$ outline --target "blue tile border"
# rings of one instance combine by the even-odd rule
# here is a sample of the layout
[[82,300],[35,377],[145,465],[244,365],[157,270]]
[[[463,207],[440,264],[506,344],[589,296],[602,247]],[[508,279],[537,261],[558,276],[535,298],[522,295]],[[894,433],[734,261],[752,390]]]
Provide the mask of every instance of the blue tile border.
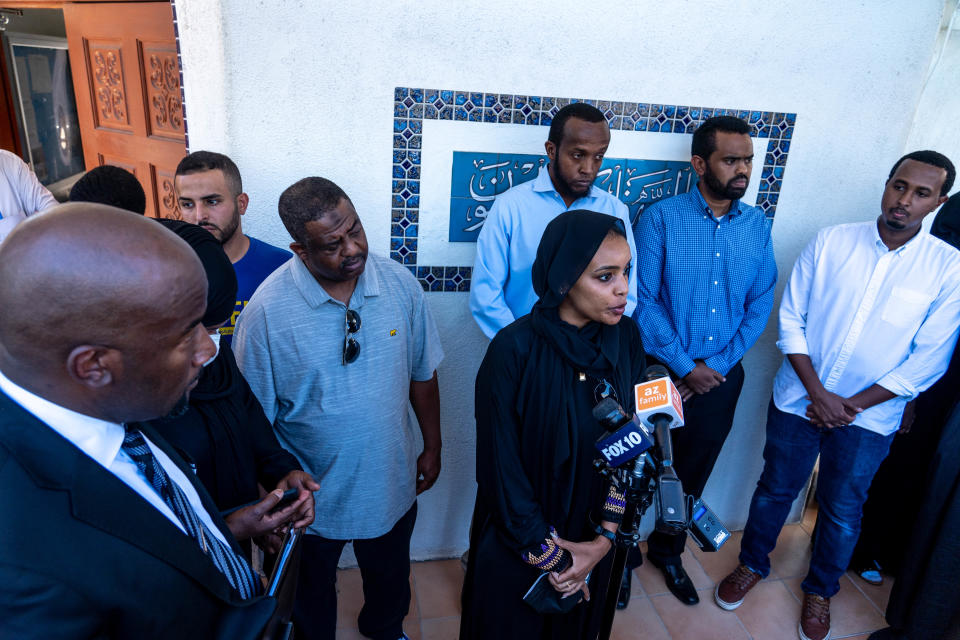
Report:
[[599,108],[606,116],[611,130],[690,134],[707,118],[719,115],[739,116],[751,125],[751,137],[768,139],[759,179],[760,186],[755,205],[763,209],[769,221],[774,218],[797,114],[744,109],[655,104],[616,100],[603,100],[402,87],[394,89],[393,115],[392,194],[390,257],[408,267],[426,291],[469,291],[472,266],[421,266],[417,262],[420,195],[420,166],[424,119],[504,123],[548,126],[559,109],[572,102],[586,102]]

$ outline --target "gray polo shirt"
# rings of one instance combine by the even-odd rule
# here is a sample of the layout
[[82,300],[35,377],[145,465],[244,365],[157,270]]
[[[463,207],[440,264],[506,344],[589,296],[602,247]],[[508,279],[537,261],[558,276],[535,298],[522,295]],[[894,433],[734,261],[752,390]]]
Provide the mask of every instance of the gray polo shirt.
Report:
[[238,318],[233,344],[238,364],[272,424],[280,441],[319,482],[321,489],[315,494],[316,518],[308,531],[333,539],[373,538],[387,533],[412,505],[416,497],[417,423],[409,399],[410,380],[429,381],[443,356],[436,327],[419,283],[405,267],[388,259],[370,254],[348,306],[361,315],[361,328],[354,336],[362,347],[357,361],[341,365],[347,307],[330,297],[298,258],[288,261],[263,282]]

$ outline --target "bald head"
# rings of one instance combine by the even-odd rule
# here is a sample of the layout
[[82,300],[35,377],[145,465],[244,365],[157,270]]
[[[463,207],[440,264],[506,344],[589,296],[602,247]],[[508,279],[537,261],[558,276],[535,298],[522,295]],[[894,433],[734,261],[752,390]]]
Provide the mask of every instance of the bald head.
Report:
[[0,370],[16,383],[59,404],[96,417],[118,421],[153,418],[167,411],[179,398],[121,397],[132,392],[153,396],[150,385],[174,395],[175,389],[162,389],[165,383],[180,387],[180,397],[189,385],[193,359],[203,356],[190,353],[165,369],[151,365],[166,358],[165,350],[206,351],[201,340],[187,340],[205,311],[206,280],[200,262],[188,245],[153,220],[105,205],[78,202],[62,205],[22,223],[0,246],[0,323]]

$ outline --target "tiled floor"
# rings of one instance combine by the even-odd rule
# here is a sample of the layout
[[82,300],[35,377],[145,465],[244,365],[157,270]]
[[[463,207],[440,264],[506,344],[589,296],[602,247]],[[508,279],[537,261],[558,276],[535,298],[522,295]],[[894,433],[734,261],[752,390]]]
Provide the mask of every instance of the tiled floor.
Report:
[[[683,605],[668,592],[658,571],[647,563],[636,570],[630,607],[616,615],[613,636],[614,640],[794,640],[802,598],[800,587],[810,556],[810,535],[815,514],[809,512],[803,524],[785,526],[771,560],[773,572],[769,578],[755,587],[741,607],[734,612],[725,612],[713,603],[714,585],[736,566],[740,537],[739,532],[717,553],[703,553],[691,543],[684,555],[684,566],[700,593],[701,603],[693,608]],[[457,640],[460,607],[459,600],[463,574],[459,559],[413,563],[411,580],[414,596],[404,627],[411,640]],[[849,573],[841,581],[841,590],[831,601],[833,639],[865,640],[872,631],[885,626],[882,614],[890,591],[891,579],[887,578],[883,587],[872,587]],[[352,569],[339,572],[338,640],[362,639],[356,628],[356,620],[362,601],[359,571]]]

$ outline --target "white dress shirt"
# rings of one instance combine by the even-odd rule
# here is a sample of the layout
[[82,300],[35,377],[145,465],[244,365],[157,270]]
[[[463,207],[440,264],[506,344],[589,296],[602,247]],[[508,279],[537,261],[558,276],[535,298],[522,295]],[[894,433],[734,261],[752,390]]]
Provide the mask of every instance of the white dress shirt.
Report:
[[[960,251],[923,231],[896,250],[890,251],[880,239],[876,221],[825,227],[802,252],[795,265],[781,302],[779,349],[785,354],[808,354],[825,389],[847,398],[877,383],[897,396],[860,413],[853,424],[886,436],[898,430],[905,404],[934,383],[946,370],[960,326]],[[788,360],[784,360],[774,382],[774,403],[780,410],[804,417],[809,402],[806,391]]]
[[10,151],[0,150],[0,242],[26,217],[50,208],[58,204],[53,195],[42,185],[26,163]]
[[[105,468],[153,506],[182,531],[186,532],[181,522],[154,489],[136,464],[121,447],[125,434],[124,425],[108,422],[79,413],[53,403],[15,384],[0,372],[0,390],[18,404]],[[214,523],[203,505],[197,492],[184,474],[163,451],[158,448],[144,434],[144,439],[170,479],[180,487],[192,507],[206,526],[220,541],[230,547],[220,530]]]
[[470,290],[470,309],[481,330],[490,338],[516,319],[529,313],[538,297],[533,288],[531,273],[540,241],[549,222],[565,211],[583,209],[615,216],[623,222],[634,269],[630,272],[625,317],[631,316],[636,306],[636,249],[627,206],[608,192],[592,185],[587,195],[576,200],[568,207],[554,187],[547,167],[542,167],[535,179],[516,186],[499,195],[490,210],[478,237]]

